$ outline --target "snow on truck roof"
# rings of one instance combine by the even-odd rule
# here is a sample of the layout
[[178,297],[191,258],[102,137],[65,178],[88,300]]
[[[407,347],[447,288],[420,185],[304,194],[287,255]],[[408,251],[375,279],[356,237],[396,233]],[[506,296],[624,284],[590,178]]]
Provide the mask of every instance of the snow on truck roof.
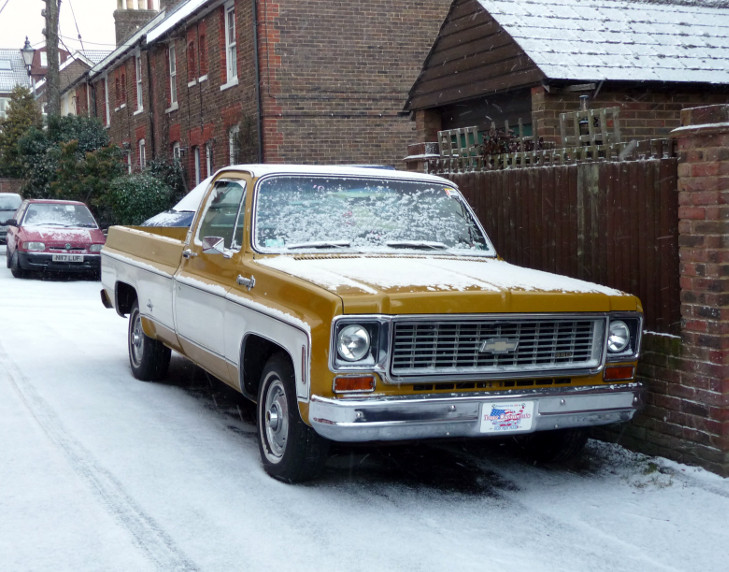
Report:
[[454,186],[453,182],[437,176],[416,172],[398,170],[383,166],[317,165],[271,164],[249,164],[245,165],[235,165],[223,168],[214,176],[223,172],[238,171],[251,173],[255,178],[274,174],[299,175],[333,175],[340,176],[379,177],[387,179],[399,179],[418,180]]

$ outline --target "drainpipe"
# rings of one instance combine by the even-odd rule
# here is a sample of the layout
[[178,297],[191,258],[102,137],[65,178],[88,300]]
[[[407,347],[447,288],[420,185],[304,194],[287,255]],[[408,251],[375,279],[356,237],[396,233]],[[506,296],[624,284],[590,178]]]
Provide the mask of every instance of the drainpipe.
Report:
[[262,164],[264,160],[263,153],[264,146],[263,135],[263,109],[261,89],[260,63],[259,56],[258,16],[258,4],[257,0],[253,0],[252,4],[253,8],[253,30],[254,52],[254,62],[256,83],[257,101],[257,112],[258,116],[257,125],[257,134],[259,143],[258,152],[258,162]]
[[157,159],[156,149],[155,126],[155,117],[156,117],[153,106],[154,102],[153,91],[153,84],[154,84],[151,67],[151,52],[144,39],[140,45],[140,58],[142,53],[146,53],[146,62],[148,81],[148,91],[149,109],[146,115],[151,119],[149,120],[150,131],[151,155],[153,159]]

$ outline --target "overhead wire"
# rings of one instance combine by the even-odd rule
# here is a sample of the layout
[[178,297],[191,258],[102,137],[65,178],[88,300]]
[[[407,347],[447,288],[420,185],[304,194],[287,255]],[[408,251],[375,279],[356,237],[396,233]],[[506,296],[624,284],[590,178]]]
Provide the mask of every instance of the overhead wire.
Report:
[[72,15],[77,32],[78,40],[81,46],[81,52],[85,54],[85,49],[79,27],[73,7],[71,0],[68,0],[68,3],[71,10]]
[[4,4],[0,8],[0,13],[2,13],[2,12],[5,8],[9,2],[9,0],[5,0]]

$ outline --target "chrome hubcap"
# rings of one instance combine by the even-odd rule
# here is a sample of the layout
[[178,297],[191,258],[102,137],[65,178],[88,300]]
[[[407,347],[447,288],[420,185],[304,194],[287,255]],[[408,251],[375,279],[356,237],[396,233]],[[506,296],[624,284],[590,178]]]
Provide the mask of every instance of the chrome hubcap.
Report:
[[132,360],[134,360],[135,364],[139,364],[141,360],[143,349],[143,338],[144,334],[142,330],[139,314],[136,314],[132,326],[132,330],[130,338]]
[[277,462],[282,458],[285,453],[288,435],[288,412],[285,393],[282,382],[278,379],[272,382],[266,395],[264,404],[263,427],[267,444],[268,453],[267,455],[272,462]]

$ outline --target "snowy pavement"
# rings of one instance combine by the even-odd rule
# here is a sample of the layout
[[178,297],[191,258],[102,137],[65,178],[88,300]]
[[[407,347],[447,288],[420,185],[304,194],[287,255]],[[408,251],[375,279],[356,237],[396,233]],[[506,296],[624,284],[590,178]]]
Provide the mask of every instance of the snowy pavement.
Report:
[[297,487],[271,480],[260,467],[251,410],[229,391],[174,355],[170,378],[166,383],[142,383],[131,377],[126,354],[126,321],[101,306],[98,281],[15,279],[5,267],[4,247],[0,247],[0,544],[0,571],[287,570],[407,571],[496,570],[689,571],[725,569],[729,554],[729,480],[698,469],[628,452],[617,446],[590,441],[584,459],[568,467],[536,467],[519,458],[508,446],[490,442],[336,449],[321,480]]

